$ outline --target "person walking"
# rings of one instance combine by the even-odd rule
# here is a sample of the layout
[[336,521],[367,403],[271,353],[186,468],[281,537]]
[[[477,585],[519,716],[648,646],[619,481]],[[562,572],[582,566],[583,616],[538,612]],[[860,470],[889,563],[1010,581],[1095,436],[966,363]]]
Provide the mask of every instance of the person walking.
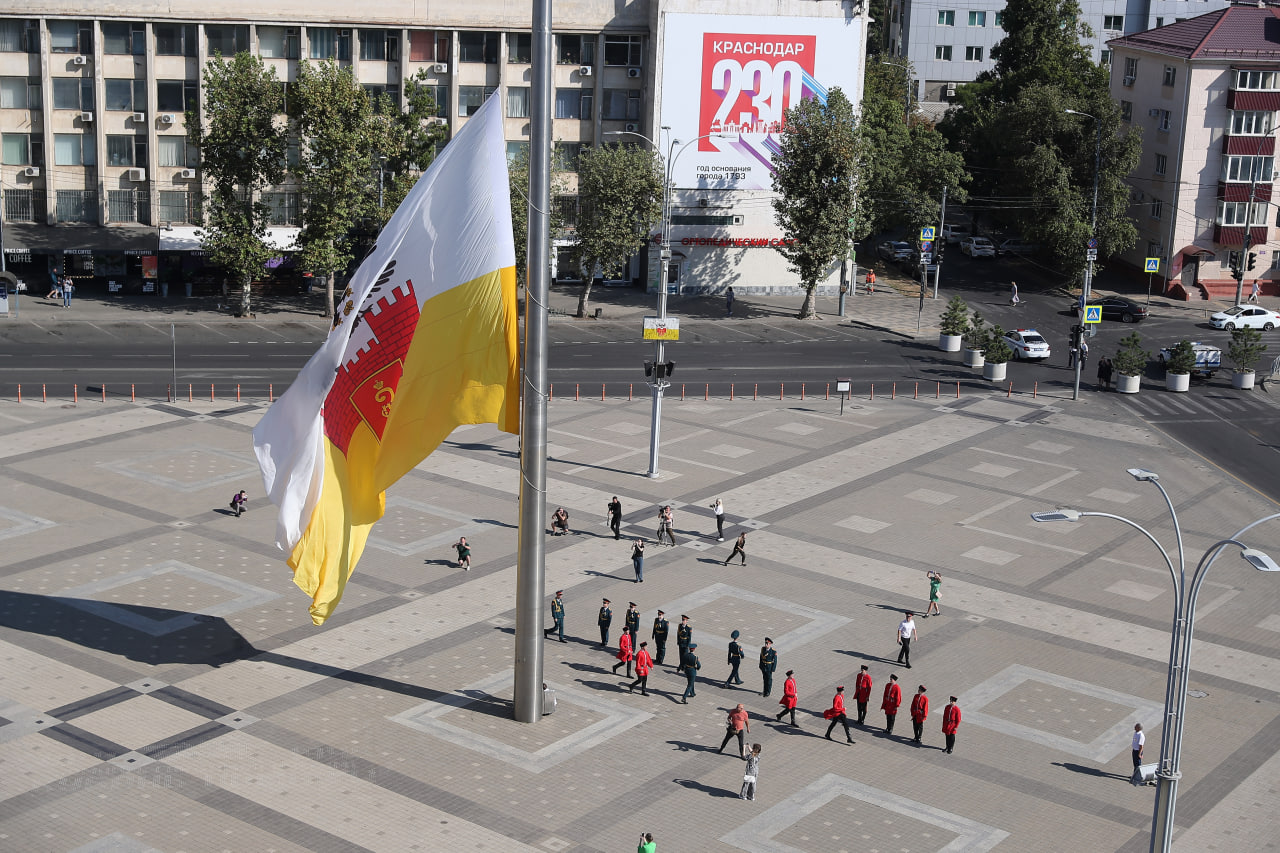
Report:
[[549,636],[553,633],[558,632],[560,643],[566,642],[564,638],[564,603],[562,598],[563,590],[557,590],[551,603],[550,608],[551,615],[553,619],[553,624],[551,627],[544,629],[544,636]]
[[1016,281],[1011,281],[1011,300],[1010,304],[1014,306],[1019,305],[1020,303]]
[[629,602],[628,610],[625,615],[624,624],[624,630],[629,634],[631,641],[631,645],[633,650],[638,647],[638,632],[640,625],[640,615],[635,602]]
[[234,495],[230,502],[230,506],[237,518],[241,516],[247,503],[247,495],[245,490],[241,490]]
[[724,561],[723,565],[727,566],[730,561],[736,556],[741,556],[741,565],[745,567],[745,558],[746,560],[745,549],[747,532],[743,531],[738,536],[730,556]]
[[636,853],[656,853],[656,844],[654,841],[652,833],[642,833],[640,841]]
[[1260,283],[1255,279],[1252,285],[1251,293],[1247,301],[1252,304],[1259,304],[1260,290]]
[[620,528],[622,520],[622,509],[621,504],[617,496],[613,496],[612,500],[607,504],[607,523],[614,533],[615,540],[620,540]]
[[1079,351],[1078,356],[1082,373],[1087,366],[1087,362],[1089,351],[1089,347],[1086,341],[1082,338],[1079,345]]
[[796,721],[795,713],[798,702],[798,696],[797,685],[792,670],[787,670],[784,685],[784,691],[779,703],[783,708],[775,717],[780,723],[783,717],[790,713],[790,725],[799,727]]
[[940,572],[932,571],[927,571],[927,577],[929,584],[929,591],[927,608],[925,613],[922,618],[928,618],[931,612],[936,615],[940,615],[940,611],[938,607],[938,603],[940,596],[940,587],[942,583],[942,578]]
[[744,683],[739,674],[740,664],[744,656],[742,648],[738,641],[740,633],[737,629],[731,633],[731,640],[728,647],[728,655],[727,662],[731,667],[731,671],[723,686],[727,688],[731,685],[740,685]]
[[1097,377],[1101,390],[1110,390],[1110,386],[1113,370],[1112,363],[1109,357],[1104,356],[1099,359],[1097,371]]
[[658,517],[658,524],[657,539],[659,544],[662,544],[662,537],[665,532],[672,546],[676,545],[673,534],[673,522],[674,514],[671,505],[665,505],[659,510]]
[[678,652],[677,672],[682,672],[684,665],[684,657],[692,642],[692,630],[689,624],[689,617],[682,614],[680,623],[677,628],[676,637]]
[[1073,334],[1069,342],[1068,357],[1068,363],[1067,367],[1070,369],[1074,367],[1078,354],[1078,348]]
[[598,625],[600,633],[600,646],[603,648],[609,646],[609,633],[612,617],[609,599],[605,598],[598,614]]
[[654,623],[651,636],[655,643],[656,649],[656,656],[655,665],[662,666],[665,656],[665,647],[669,632],[669,623],[665,616],[664,611],[658,610]]
[[945,737],[945,753],[951,754],[954,748],[956,732],[961,721],[961,711],[957,703],[957,696],[950,696],[948,705],[944,707],[942,718],[942,731]]
[[897,713],[902,701],[902,695],[896,674],[891,674],[889,683],[885,687],[882,700],[882,708],[886,717],[886,723],[885,728],[886,734],[892,734]]
[[44,298],[48,299],[53,299],[56,301],[61,301],[61,279],[54,273],[50,273],[51,282],[51,286],[49,291]]
[[868,268],[865,278],[865,282],[868,295],[875,294],[876,275],[874,269]]
[[617,661],[612,668],[612,673],[617,674],[618,667],[626,664],[626,677],[630,678],[633,658],[633,647],[631,641],[630,634],[625,631],[620,634],[620,645],[618,653],[615,655]]
[[691,643],[683,654],[681,661],[681,668],[684,672],[687,680],[686,688],[681,699],[682,704],[687,704],[687,699],[692,696],[696,696],[695,687],[695,676],[700,667],[700,662],[695,651],[697,647],[697,643]]
[[760,651],[758,664],[762,673],[763,685],[762,697],[769,697],[772,689],[772,682],[777,663],[777,652],[773,648],[773,641],[767,636]]
[[467,571],[470,569],[470,563],[471,549],[464,535],[454,546],[458,559],[458,566]]
[[912,612],[906,610],[904,619],[897,628],[897,637],[900,649],[897,659],[897,663],[905,665],[905,668],[910,669],[910,650],[911,642],[918,636]]
[[749,715],[743,704],[739,703],[734,710],[730,711],[727,717],[725,736],[717,752],[722,754],[725,746],[736,736],[738,740],[739,752],[739,757],[743,759],[747,758],[744,735],[749,732]]
[[732,317],[735,298],[734,288],[730,285],[726,291],[725,297],[726,301],[726,317]]
[[912,720],[914,733],[913,741],[918,745],[922,745],[923,728],[929,712],[929,702],[925,685],[919,685],[918,689],[910,704],[910,712]]
[[723,542],[724,509],[721,501],[718,497],[710,507],[714,512],[717,528],[717,541]]
[[644,543],[642,539],[637,537],[633,542],[633,550],[631,556],[635,578],[637,583],[643,583]]
[[754,801],[756,792],[759,772],[759,760],[762,748],[760,743],[752,744],[752,751],[747,757],[740,798],[745,800]]
[[640,642],[640,647],[635,657],[635,664],[636,680],[629,685],[629,692],[634,692],[635,687],[640,687],[642,696],[647,697],[647,680],[653,664],[651,656],[647,650],[648,642]]
[[842,724],[847,742],[851,744],[855,742],[851,735],[845,711],[844,696],[844,686],[838,686],[832,702],[832,707],[826,710],[823,715],[825,719],[830,720],[830,724],[825,735],[825,739],[832,740],[831,734],[837,724]]
[[855,679],[854,696],[857,706],[858,716],[856,722],[859,726],[864,724],[869,700],[874,682],[869,674],[869,666],[864,664],[860,666],[860,671]]
[[1140,771],[1139,770],[1142,761],[1146,737],[1141,723],[1135,724],[1131,743],[1132,759],[1134,774],[1134,779],[1138,780]]

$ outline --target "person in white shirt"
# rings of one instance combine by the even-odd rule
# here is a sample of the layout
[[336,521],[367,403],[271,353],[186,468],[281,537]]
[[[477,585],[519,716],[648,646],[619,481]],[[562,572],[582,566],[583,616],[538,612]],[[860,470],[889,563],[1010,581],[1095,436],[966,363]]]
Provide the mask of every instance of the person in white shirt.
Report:
[[899,625],[897,631],[897,638],[900,645],[900,649],[897,662],[909,669],[911,668],[910,657],[910,647],[912,640],[916,639],[918,635],[911,611],[906,611],[904,620]]
[[723,532],[724,516],[724,509],[721,501],[718,497],[711,506],[714,513],[717,526],[717,541],[724,542]]
[[1141,723],[1135,724],[1131,747],[1132,749],[1132,757],[1133,767],[1136,775],[1141,764],[1145,742],[1145,735]]

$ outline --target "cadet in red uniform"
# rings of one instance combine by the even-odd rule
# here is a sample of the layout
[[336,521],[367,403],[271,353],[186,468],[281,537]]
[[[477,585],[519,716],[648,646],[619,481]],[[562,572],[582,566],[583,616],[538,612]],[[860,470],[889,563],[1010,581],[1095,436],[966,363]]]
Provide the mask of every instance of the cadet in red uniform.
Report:
[[613,665],[613,671],[616,675],[619,666],[626,664],[627,668],[626,677],[631,677],[631,669],[633,656],[631,639],[629,633],[624,631],[620,637],[620,649],[616,656],[618,662]]
[[949,704],[945,706],[942,718],[942,730],[945,736],[946,742],[945,753],[951,754],[954,747],[956,732],[961,721],[961,711],[958,706],[956,697],[951,695]]
[[858,716],[856,721],[858,725],[863,725],[873,684],[873,680],[869,674],[869,669],[867,665],[862,665],[855,681],[855,692],[854,697],[857,704]]
[[831,733],[837,724],[842,724],[848,743],[854,743],[849,730],[847,718],[845,712],[844,695],[843,697],[844,686],[838,686],[833,701],[832,707],[824,712],[824,718],[831,721],[825,736],[827,739],[831,739]]
[[929,714],[929,702],[924,685],[920,685],[916,694],[911,701],[910,710],[914,731],[914,742],[918,745],[922,744],[922,739],[924,724]]
[[776,716],[777,721],[781,721],[783,717],[790,713],[790,724],[797,727],[795,715],[798,698],[797,687],[792,670],[788,670],[784,684],[784,693],[778,704],[783,706],[781,711]]
[[635,658],[635,671],[638,678],[629,685],[629,692],[633,692],[637,686],[641,688],[642,696],[647,696],[647,680],[652,667],[652,660],[647,650],[647,641],[641,643]]
[[901,689],[897,683],[897,674],[890,674],[890,681],[885,687],[882,702],[882,708],[886,716],[886,734],[892,734],[893,728],[897,713],[902,701]]

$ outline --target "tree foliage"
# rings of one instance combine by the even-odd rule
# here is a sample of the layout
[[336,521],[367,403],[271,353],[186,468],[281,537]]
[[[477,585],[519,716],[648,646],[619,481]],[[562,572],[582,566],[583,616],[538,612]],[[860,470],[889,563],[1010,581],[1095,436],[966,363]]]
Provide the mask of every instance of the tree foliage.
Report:
[[287,138],[283,124],[276,116],[283,111],[283,97],[274,69],[246,52],[227,60],[216,54],[204,67],[204,120],[196,109],[184,116],[188,136],[201,152],[201,165],[210,189],[204,205],[203,245],[211,261],[221,267],[241,288],[236,314],[243,316],[250,313],[250,284],[278,251],[265,243],[270,214],[270,207],[256,200],[258,192],[282,180]]
[[582,150],[578,164],[579,213],[572,253],[584,272],[584,286],[579,300],[577,316],[585,317],[595,269],[599,268],[606,277],[617,274],[648,239],[651,226],[661,218],[664,175],[658,156],[649,149],[619,144],[609,144]]
[[860,146],[852,104],[838,87],[830,90],[825,105],[816,99],[804,99],[788,110],[774,161],[773,188],[777,195],[773,202],[775,219],[788,241],[777,248],[800,279],[807,296],[797,316],[802,319],[816,317],[816,287],[837,260],[848,252],[850,221],[855,213],[856,183]]
[[[530,152],[526,147],[508,161],[510,200],[515,247],[517,280],[520,287],[526,286],[528,278],[528,238],[529,184]],[[566,192],[566,183],[562,173],[552,170],[550,184],[551,205],[549,211],[549,240],[554,241],[564,233],[564,222],[562,212],[555,200]],[[549,244],[548,253],[552,250]]]
[[[1078,277],[1086,264],[1084,249],[1091,232],[1096,141],[1101,132],[1101,167],[1098,174],[1097,229],[1101,258],[1127,250],[1136,241],[1136,229],[1127,214],[1129,194],[1125,178],[1136,165],[1142,144],[1139,130],[1126,131],[1117,106],[1109,96],[1107,70],[1093,62],[1081,40],[1092,36],[1086,24],[1080,23],[1076,0],[1011,0],[1003,14],[1005,37],[992,51],[995,67],[957,90],[957,103],[939,126],[954,148],[962,154],[974,177],[971,194],[995,225],[1006,227],[1044,246],[1054,263],[1067,277]],[[1094,119],[1066,113],[1068,109],[1086,113]]]

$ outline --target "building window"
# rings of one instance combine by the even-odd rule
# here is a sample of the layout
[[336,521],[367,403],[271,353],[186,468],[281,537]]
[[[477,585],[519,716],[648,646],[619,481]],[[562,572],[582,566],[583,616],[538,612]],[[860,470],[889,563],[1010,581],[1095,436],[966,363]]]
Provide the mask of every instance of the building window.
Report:
[[436,62],[447,63],[450,59],[449,35],[444,32],[429,30],[414,30],[409,33],[410,60],[420,62]]
[[367,61],[398,61],[399,38],[397,31],[381,29],[361,29],[359,33],[360,43],[360,59]]
[[507,87],[507,118],[530,118],[529,106],[530,87]]
[[95,137],[91,134],[54,134],[55,156],[54,165],[59,166],[92,166],[96,164],[96,158]]
[[33,161],[30,148],[30,135],[23,133],[4,133],[0,138],[0,164],[18,166],[39,165]]
[[29,53],[39,53],[40,45],[38,21],[9,18],[0,20],[0,52]]
[[584,147],[584,143],[562,142],[556,142],[553,148],[552,155],[552,166],[554,170],[573,173],[578,172],[578,160]]
[[981,62],[983,59],[983,54],[984,48],[981,46],[966,46],[966,61],[972,61]]
[[270,208],[269,220],[271,225],[280,226],[296,226],[300,224],[299,213],[299,192],[262,192],[259,200]]
[[157,80],[157,108],[160,113],[179,113],[197,109],[197,103],[198,83],[193,80]]
[[591,90],[579,88],[557,88],[555,102],[555,119],[569,119],[590,120],[592,116],[593,96]]
[[160,190],[159,195],[158,223],[186,223],[199,224],[201,220],[199,214],[199,195],[185,191]]
[[1003,28],[1004,13],[1003,11],[996,11],[994,19],[994,26]]
[[110,111],[137,112],[145,112],[147,103],[146,94],[146,81],[124,78],[107,78],[104,84],[104,109]]
[[632,121],[638,121],[640,117],[641,99],[641,90],[635,89],[605,89],[603,93],[604,102],[601,116],[605,120]]
[[1124,26],[1124,16],[1120,15],[1105,15],[1103,21],[1103,29],[1107,31],[1123,32]]
[[1100,53],[1100,65],[1105,68],[1110,68],[1112,59],[1112,51],[1109,49],[1103,49]]
[[[449,115],[449,84],[439,84],[435,85],[414,83],[414,90],[424,90],[431,98],[435,108],[433,116],[447,119]],[[411,103],[413,99],[412,93],[410,99]]]
[[56,190],[56,221],[61,222],[82,222],[91,223],[96,221],[96,212],[94,208],[94,192],[79,190]]
[[1273,128],[1274,113],[1270,111],[1253,111],[1233,110],[1231,114],[1230,131],[1232,135],[1270,135]]
[[1280,78],[1275,71],[1259,71],[1237,70],[1235,88],[1239,90],[1273,90],[1277,88],[1277,82]]
[[103,42],[103,53],[109,55],[146,55],[146,39],[145,24],[138,22],[108,22],[101,23]]
[[121,167],[145,167],[147,163],[147,137],[128,134],[118,135],[113,135],[106,136],[107,165]]
[[1219,202],[1218,224],[1222,226],[1233,226],[1244,227],[1247,219],[1250,226],[1264,224],[1267,220],[1267,203],[1254,203],[1250,212],[1248,202]]
[[514,64],[531,64],[531,33],[509,33],[507,37],[507,62]]
[[1121,120],[1127,123],[1132,122],[1132,114],[1133,106],[1131,102],[1122,100],[1120,103],[1120,110]]
[[1159,28],[1164,25],[1164,17],[1156,17],[1154,27]]
[[208,54],[212,56],[218,54],[228,59],[243,51],[248,51],[249,37],[248,27],[243,25],[205,25],[205,32]]
[[1158,175],[1165,175],[1167,171],[1167,156],[1163,154],[1155,154],[1154,161],[1154,172]]
[[499,37],[497,33],[475,32],[458,32],[459,50],[459,61],[465,63],[497,63],[498,57]]
[[1169,132],[1171,124],[1170,123],[1170,112],[1167,110],[1161,109],[1156,112],[1157,124],[1157,130],[1161,132]]
[[53,20],[47,22],[50,38],[50,52],[57,54],[74,54],[91,55],[93,51],[92,26],[91,22]]
[[1153,219],[1161,219],[1162,215],[1162,208],[1163,204],[1161,200],[1153,197],[1150,202],[1149,207],[1149,216]]
[[199,164],[198,149],[193,145],[189,145],[186,136],[178,135],[159,135],[157,139],[157,161],[159,167],[196,168]]
[[935,60],[946,61],[950,61],[952,58],[952,45],[935,45]]
[[309,44],[309,58],[314,59],[331,59],[343,62],[351,61],[351,52],[352,30],[347,29],[307,27],[307,37]]
[[626,66],[637,67],[642,64],[643,37],[639,35],[623,36],[616,36],[606,35],[604,47],[604,65],[609,66]]
[[1255,181],[1270,182],[1273,169],[1273,156],[1230,156],[1223,159],[1222,180],[1228,182],[1250,182]]
[[1134,57],[1125,57],[1125,65],[1124,76],[1131,82],[1136,76],[1138,68],[1138,58]]
[[937,26],[954,26],[955,22],[955,10],[938,10]]
[[41,190],[38,199],[32,189],[4,189],[3,194],[3,216],[5,221],[14,222],[40,222],[44,220],[43,209],[43,200],[44,194]]
[[154,23],[152,26],[156,41],[156,55],[168,55],[193,57],[197,56],[196,26],[192,24],[168,24]]
[[986,27],[986,11],[968,11],[968,26],[973,27]]
[[125,189],[121,190],[107,190],[107,222],[113,222],[146,223],[150,218],[149,192],[144,189]]
[[1176,81],[1176,67],[1167,65],[1163,67],[1162,86],[1174,86]]
[[485,101],[497,88],[492,86],[459,86],[459,115],[464,117],[473,115],[478,111]]
[[92,78],[68,77],[56,77],[52,79],[54,109],[63,110],[93,111],[93,82]]
[[557,39],[557,64],[578,65],[594,65],[594,57],[595,37],[590,35],[559,35]]
[[298,28],[290,28],[274,26],[258,26],[257,31],[260,58],[298,59],[300,55],[300,38]]
[[24,109],[41,110],[40,80],[20,77],[2,77],[0,81],[0,108],[9,109]]

